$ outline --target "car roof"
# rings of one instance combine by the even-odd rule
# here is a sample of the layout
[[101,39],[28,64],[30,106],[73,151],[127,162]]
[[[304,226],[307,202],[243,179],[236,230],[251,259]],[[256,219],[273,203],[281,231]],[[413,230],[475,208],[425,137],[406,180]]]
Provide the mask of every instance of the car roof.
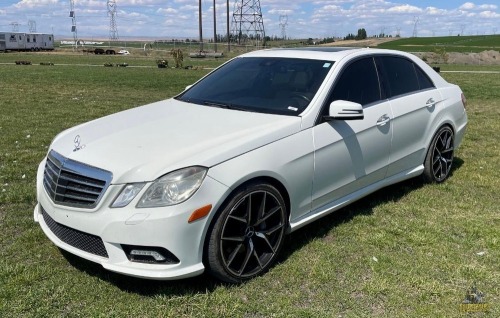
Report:
[[295,58],[314,59],[319,60],[338,61],[347,56],[353,54],[360,53],[356,55],[373,54],[394,54],[402,56],[408,56],[403,52],[391,50],[366,48],[344,47],[300,47],[298,48],[280,48],[260,50],[247,53],[240,56],[241,57],[272,57]]

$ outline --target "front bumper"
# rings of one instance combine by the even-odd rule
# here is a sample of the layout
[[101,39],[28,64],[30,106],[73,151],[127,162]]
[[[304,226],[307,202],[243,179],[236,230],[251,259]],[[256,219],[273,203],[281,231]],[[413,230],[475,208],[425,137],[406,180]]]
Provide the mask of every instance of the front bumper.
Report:
[[[97,207],[93,209],[81,209],[54,204],[48,196],[42,183],[43,171],[43,161],[38,173],[37,184],[38,203],[34,210],[34,218],[40,225],[47,237],[57,246],[75,255],[100,264],[108,270],[136,277],[154,279],[176,279],[194,276],[200,274],[204,271],[203,258],[203,249],[205,237],[210,221],[227,191],[227,187],[207,176],[200,188],[189,200],[179,205],[158,208],[136,209],[135,205],[149,185],[145,186],[132,202],[124,208],[108,208],[121,190],[122,185],[111,185]],[[149,247],[158,247],[166,249],[178,258],[179,262],[174,264],[153,264],[130,261],[121,245],[129,245]],[[94,236],[101,239],[105,249],[105,253],[100,255],[86,251],[73,245],[68,244],[68,240],[62,241],[53,231],[54,223],[49,227],[47,222],[55,222],[59,227],[69,228],[71,233],[82,233],[88,236]],[[192,212],[208,204],[212,204],[212,209],[209,216],[188,224],[188,219]],[[41,210],[46,214],[45,219]]]

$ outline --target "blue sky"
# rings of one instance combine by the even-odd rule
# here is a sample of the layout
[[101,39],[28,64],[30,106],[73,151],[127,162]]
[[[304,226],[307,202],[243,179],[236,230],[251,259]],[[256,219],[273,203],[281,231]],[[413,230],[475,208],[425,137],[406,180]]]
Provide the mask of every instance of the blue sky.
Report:
[[[267,35],[281,35],[280,16],[286,14],[288,18],[286,32],[289,37],[300,38],[320,38],[332,36],[344,36],[348,33],[356,33],[358,28],[365,28],[369,36],[381,33],[396,35],[398,31],[403,36],[412,36],[415,18],[418,17],[417,31],[419,36],[441,36],[462,33],[468,35],[500,33],[500,4],[498,0],[487,0],[475,2],[449,0],[441,1],[417,0],[406,1],[390,0],[323,0],[301,1],[279,0],[260,0]],[[196,38],[198,34],[198,0],[115,0],[117,9],[117,27],[120,38],[147,36],[158,38]],[[0,0],[0,31],[11,31],[13,22],[19,23],[19,32],[28,32],[28,20],[36,21],[37,32],[53,33],[57,36],[71,38],[71,20],[69,16],[70,0]],[[107,14],[107,0],[75,0],[78,35],[84,39],[109,37],[109,18]],[[213,0],[202,0],[203,18],[203,32],[207,37],[213,34]],[[226,28],[226,0],[216,0],[217,26],[218,33],[223,34]],[[230,13],[236,0],[230,0]]]

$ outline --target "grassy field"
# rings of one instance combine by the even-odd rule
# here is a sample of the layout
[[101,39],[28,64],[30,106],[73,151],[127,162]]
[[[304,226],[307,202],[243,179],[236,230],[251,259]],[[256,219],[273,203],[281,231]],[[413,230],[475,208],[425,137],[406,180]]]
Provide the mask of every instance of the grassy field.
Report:
[[438,49],[444,49],[448,52],[481,52],[487,50],[500,50],[500,35],[485,35],[481,36],[461,36],[439,37],[428,37],[406,38],[379,44],[377,48],[393,49],[412,52],[432,52]]
[[[35,174],[38,163],[44,156],[53,137],[63,129],[114,112],[172,96],[205,74],[208,70],[182,70],[176,69],[83,67],[70,64],[101,64],[104,60],[78,56],[61,56],[57,66],[15,66],[11,54],[0,55],[0,80],[0,281],[0,317],[63,317],[67,316],[170,317],[445,317],[469,316],[458,311],[467,291],[474,284],[483,292],[490,307],[489,314],[478,313],[473,316],[500,317],[500,215],[500,152],[499,148],[500,118],[500,74],[443,73],[446,80],[461,85],[468,99],[469,126],[464,142],[456,154],[455,165],[451,178],[445,184],[429,185],[415,179],[382,190],[290,235],[278,264],[265,275],[237,286],[221,284],[207,275],[179,281],[156,282],[131,278],[105,271],[99,266],[61,251],[48,240],[33,219],[33,208],[35,204]],[[18,54],[17,59],[38,59],[43,57]]]

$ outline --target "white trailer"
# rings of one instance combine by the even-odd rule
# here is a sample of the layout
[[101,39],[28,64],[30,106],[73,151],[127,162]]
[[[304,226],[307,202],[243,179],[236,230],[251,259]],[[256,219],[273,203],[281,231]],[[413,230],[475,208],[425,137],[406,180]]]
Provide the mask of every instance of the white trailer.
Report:
[[4,32],[0,32],[0,51],[30,51],[53,50],[54,48],[54,38],[52,34],[34,33],[5,32]]

